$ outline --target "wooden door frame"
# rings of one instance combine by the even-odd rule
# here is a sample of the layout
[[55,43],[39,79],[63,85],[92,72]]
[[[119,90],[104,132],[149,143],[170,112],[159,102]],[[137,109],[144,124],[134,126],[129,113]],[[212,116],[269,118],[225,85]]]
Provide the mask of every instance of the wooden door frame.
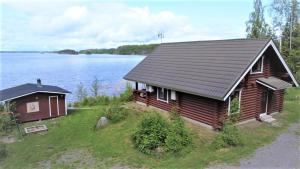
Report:
[[[265,103],[266,101],[265,105],[266,103],[265,108],[265,112],[264,113],[260,113],[260,115],[267,115],[268,113],[269,97],[269,90],[266,90],[264,91],[266,94],[265,98],[266,96],[265,100],[266,99]],[[264,97],[264,94],[263,95]]]
[[58,96],[49,96],[49,114],[51,118],[52,116],[51,103],[51,99],[52,97],[56,97],[57,103],[57,111],[58,115],[57,113],[58,117],[60,115],[59,111],[60,113],[59,108]]

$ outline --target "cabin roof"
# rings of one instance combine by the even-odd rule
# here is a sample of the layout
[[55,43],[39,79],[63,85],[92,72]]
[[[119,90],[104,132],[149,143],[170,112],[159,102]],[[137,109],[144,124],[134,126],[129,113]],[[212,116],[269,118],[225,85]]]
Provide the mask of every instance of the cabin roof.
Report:
[[28,95],[35,93],[57,93],[61,94],[72,93],[70,92],[57,86],[45,85],[39,85],[31,83],[26,83],[28,84],[25,84],[9,88],[2,90],[0,90],[0,101],[6,101],[14,99]]
[[273,43],[271,39],[232,39],[230,40],[222,40],[200,41],[186,42],[168,43],[164,43],[159,46],[148,56],[125,76],[124,79],[148,84],[150,85],[163,87],[174,90],[202,96],[219,100],[224,100],[228,97],[233,87],[234,89],[241,79],[257,60],[271,43]]

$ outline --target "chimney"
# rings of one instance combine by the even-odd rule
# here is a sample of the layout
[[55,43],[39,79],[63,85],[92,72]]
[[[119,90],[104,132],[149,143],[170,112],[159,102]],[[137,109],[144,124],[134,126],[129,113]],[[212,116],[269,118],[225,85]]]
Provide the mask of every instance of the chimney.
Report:
[[37,79],[37,85],[38,87],[42,87],[41,80],[42,79]]

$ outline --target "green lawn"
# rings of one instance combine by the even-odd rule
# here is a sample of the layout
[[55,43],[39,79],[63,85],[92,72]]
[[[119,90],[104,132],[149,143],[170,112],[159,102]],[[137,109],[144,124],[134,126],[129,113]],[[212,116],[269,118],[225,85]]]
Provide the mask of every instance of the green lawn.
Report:
[[[82,110],[74,112],[68,116],[56,119],[41,122],[47,125],[49,129],[48,133],[41,135],[38,134],[24,137],[22,141],[7,145],[9,156],[4,160],[0,161],[0,168],[10,169],[29,168],[74,168],[78,167],[87,168],[109,168],[115,166],[126,166],[134,168],[202,168],[206,166],[210,163],[228,162],[229,163],[236,162],[241,158],[254,152],[256,148],[271,142],[283,131],[292,123],[299,122],[300,98],[300,89],[290,89],[287,93],[284,105],[284,111],[276,116],[281,125],[277,128],[266,124],[256,122],[241,126],[243,132],[244,146],[229,149],[215,150],[211,145],[214,133],[209,131],[192,125],[188,125],[194,138],[194,144],[181,153],[176,155],[168,154],[158,157],[145,155],[137,151],[131,142],[130,136],[134,131],[141,118],[142,111],[132,109],[128,117],[125,121],[115,124],[110,124],[104,128],[94,131],[94,126],[99,118],[103,113],[104,106],[100,106],[92,110]],[[26,124],[31,126],[37,122]]]

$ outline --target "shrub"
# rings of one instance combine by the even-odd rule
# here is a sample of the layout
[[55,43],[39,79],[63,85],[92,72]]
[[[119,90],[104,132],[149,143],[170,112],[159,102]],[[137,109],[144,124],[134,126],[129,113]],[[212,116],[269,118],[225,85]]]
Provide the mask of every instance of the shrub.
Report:
[[120,94],[120,100],[123,102],[128,102],[133,100],[133,97],[132,92],[133,92],[131,83],[126,83],[126,87],[124,92]]
[[238,121],[239,117],[240,112],[241,113],[239,109],[239,102],[237,98],[235,98],[231,101],[230,110],[229,117],[229,121],[234,123]]
[[74,107],[90,106],[103,105],[107,105],[111,102],[112,98],[108,96],[98,96],[96,97],[85,97],[82,101],[74,102]]
[[0,115],[0,132],[2,132],[6,131],[6,128],[10,126],[6,126],[9,125],[10,117],[9,115]]
[[192,140],[188,132],[185,127],[184,122],[180,116],[178,112],[178,107],[177,109],[176,107],[171,110],[171,121],[170,128],[169,128],[165,142],[165,150],[167,151],[174,152],[178,152],[188,145],[191,144]]
[[79,101],[81,101],[88,96],[87,91],[83,84],[84,83],[79,83],[81,84],[77,85],[76,94],[78,102]]
[[216,149],[228,147],[233,146],[237,146],[242,145],[242,141],[241,134],[237,126],[235,126],[233,122],[226,122],[223,127],[221,131],[216,137],[213,143],[213,144]]
[[231,101],[230,112],[230,113],[227,121],[225,121],[223,127],[216,137],[214,141],[213,140],[213,144],[216,149],[223,148],[231,146],[237,146],[242,145],[241,133],[240,132],[238,128],[235,124],[238,121],[240,112],[239,107],[239,103],[236,97]]
[[133,139],[134,143],[138,150],[147,154],[152,154],[153,150],[164,145],[165,144],[165,140],[167,136],[167,132],[168,124],[166,120],[160,115],[157,113],[147,113],[143,118],[137,129],[137,130],[133,135]]
[[0,144],[0,160],[5,158],[6,156],[7,158],[7,152],[6,145],[4,144]]
[[110,120],[112,121],[110,122],[116,123],[120,121],[125,119],[126,118],[128,114],[126,110],[119,105],[117,104],[111,104],[113,105],[109,105],[106,110],[106,117]]
[[149,154],[153,153],[155,149],[159,148],[163,148],[164,151],[169,152],[175,153],[181,151],[185,147],[190,144],[191,144],[192,140],[189,134],[184,125],[184,122],[179,115],[176,109],[172,109],[171,114],[171,119],[170,124],[160,115],[157,113],[150,113],[145,116],[144,117],[137,130],[133,136],[133,140],[137,148],[142,152]]
[[0,112],[1,112],[5,111],[5,107],[3,103],[0,103]]
[[165,149],[166,151],[175,152],[173,153],[178,152],[188,145],[191,144],[191,138],[188,132],[185,128],[183,120],[180,117],[172,121],[171,122],[170,128],[169,128],[165,142]]

